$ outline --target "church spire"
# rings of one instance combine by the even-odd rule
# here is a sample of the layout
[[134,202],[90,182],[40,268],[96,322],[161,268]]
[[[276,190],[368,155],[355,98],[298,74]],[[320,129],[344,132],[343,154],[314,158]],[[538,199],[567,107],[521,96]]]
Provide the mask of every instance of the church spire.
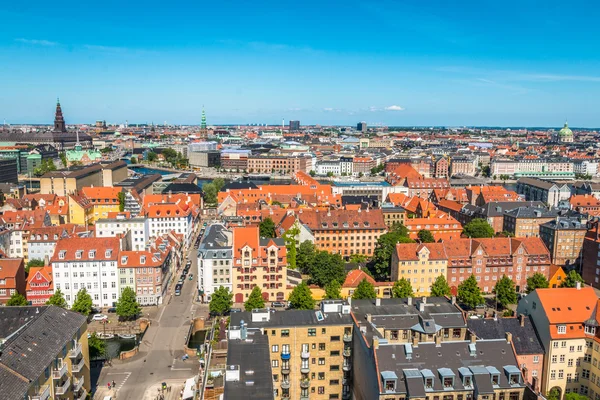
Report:
[[206,130],[206,116],[204,108],[204,105],[202,111],[201,124],[201,128],[202,130]]
[[67,132],[66,126],[62,112],[62,111],[60,103],[59,98],[57,98],[57,102],[55,114],[54,125],[54,132]]

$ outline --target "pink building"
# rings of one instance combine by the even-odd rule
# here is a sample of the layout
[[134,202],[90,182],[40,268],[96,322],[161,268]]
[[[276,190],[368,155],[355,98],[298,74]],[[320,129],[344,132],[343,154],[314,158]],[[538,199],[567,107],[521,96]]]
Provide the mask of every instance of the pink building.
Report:
[[137,300],[140,305],[161,305],[167,288],[170,275],[171,253],[170,248],[167,247],[162,250],[157,248],[150,251],[123,251],[120,253],[119,268],[120,292],[126,287],[130,287],[136,292]]

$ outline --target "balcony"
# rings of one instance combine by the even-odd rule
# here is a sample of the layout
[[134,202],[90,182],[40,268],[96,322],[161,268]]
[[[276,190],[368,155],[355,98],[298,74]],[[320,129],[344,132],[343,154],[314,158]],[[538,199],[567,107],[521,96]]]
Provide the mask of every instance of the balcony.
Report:
[[281,373],[284,374],[289,374],[290,372],[290,366],[289,364],[287,365],[282,365],[281,369]]
[[347,391],[342,394],[342,399],[344,400],[348,400],[352,398],[352,393],[349,391]]
[[79,379],[74,378],[73,381],[73,390],[74,392],[78,392],[83,386],[84,382],[84,378],[82,377]]
[[56,367],[53,368],[52,373],[52,378],[57,380],[62,378],[65,374],[67,371],[67,366],[61,359],[60,365]]
[[350,334],[344,334],[343,339],[344,342],[348,343],[352,342],[352,335]]
[[33,396],[31,396],[31,400],[48,400],[50,397],[50,386],[48,385],[44,385],[46,386],[41,386]]
[[80,342],[76,342],[73,347],[69,352],[69,356],[70,358],[74,358],[78,357],[81,353],[82,349],[82,346]]
[[300,400],[308,400],[310,399],[308,395],[301,395],[300,398]]
[[284,389],[289,389],[290,387],[290,381],[288,380],[282,380],[281,383],[281,388]]
[[85,400],[87,397],[88,392],[84,389],[79,393],[75,394],[74,399],[77,400]]
[[310,372],[310,368],[309,365],[302,365],[300,369],[301,373],[306,374],[308,374]]
[[288,394],[284,395],[282,395],[282,400],[290,400],[290,398]]
[[281,355],[281,359],[284,360],[289,360],[291,355],[290,354],[289,352],[282,352]]
[[63,383],[56,386],[55,387],[55,395],[63,395],[69,391],[69,388],[71,383],[70,378],[67,377],[67,379],[63,381]]
[[350,357],[351,355],[351,348],[344,348],[343,352],[343,356],[346,357]]
[[343,371],[351,371],[352,367],[352,364],[348,362],[349,363],[344,363],[342,367]]
[[302,359],[306,359],[310,358],[310,353],[308,352],[304,352],[304,351],[301,353],[301,357]]
[[81,371],[83,368],[85,364],[85,359],[82,357],[78,362],[74,361],[73,362],[72,367],[72,371],[73,373],[77,373]]
[[300,382],[300,387],[303,389],[308,389],[310,386],[310,380],[308,379],[301,379]]

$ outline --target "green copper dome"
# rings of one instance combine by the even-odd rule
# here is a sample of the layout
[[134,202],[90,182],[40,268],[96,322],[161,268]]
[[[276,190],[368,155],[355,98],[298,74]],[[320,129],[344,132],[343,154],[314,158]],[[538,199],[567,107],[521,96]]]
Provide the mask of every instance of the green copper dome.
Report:
[[568,124],[569,123],[565,122],[564,127],[558,132],[559,137],[564,137],[573,136],[573,135],[572,131],[568,128]]

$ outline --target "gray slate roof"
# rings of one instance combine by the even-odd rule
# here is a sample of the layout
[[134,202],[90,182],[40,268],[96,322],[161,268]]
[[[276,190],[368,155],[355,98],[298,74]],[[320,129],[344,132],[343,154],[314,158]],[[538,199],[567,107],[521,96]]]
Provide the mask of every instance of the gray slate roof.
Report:
[[525,315],[524,320],[524,326],[521,328],[519,318],[500,318],[496,320],[492,319],[471,319],[467,321],[468,328],[472,332],[479,338],[484,339],[504,339],[507,331],[511,333],[513,338],[513,344],[518,355],[535,354],[543,354],[544,350],[538,337],[534,327],[529,317]]

